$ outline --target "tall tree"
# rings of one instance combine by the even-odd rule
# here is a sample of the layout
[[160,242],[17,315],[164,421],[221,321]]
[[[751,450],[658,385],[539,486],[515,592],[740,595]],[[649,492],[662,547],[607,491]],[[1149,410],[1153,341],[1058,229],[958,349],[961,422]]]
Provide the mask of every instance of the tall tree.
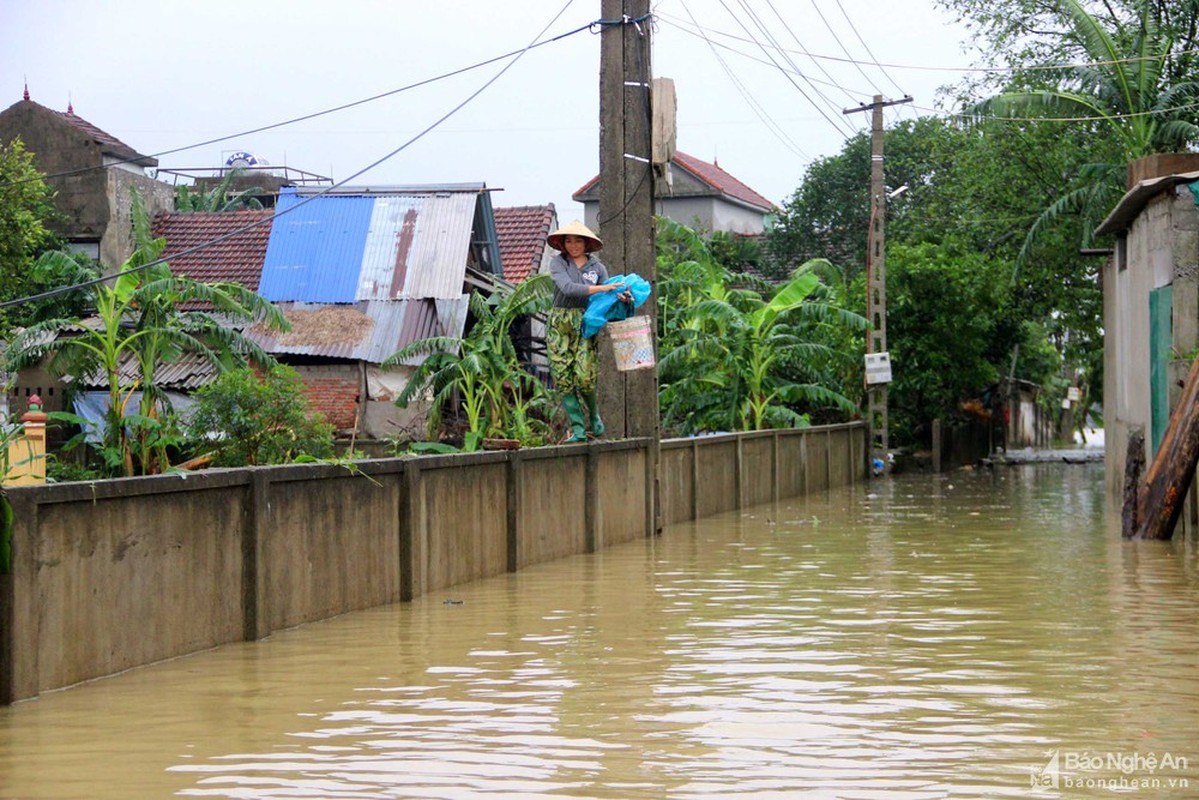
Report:
[[26,150],[21,140],[17,138],[6,144],[0,143],[0,301],[16,299],[22,295],[26,277],[40,251],[50,243],[53,238],[48,226],[56,214],[51,201],[53,192],[33,164],[33,155]]
[[1077,51],[1087,62],[1074,64],[1043,64],[1039,70],[1026,70],[1015,75],[1009,89],[974,106],[974,112],[983,115],[1089,121],[1090,135],[1110,142],[1110,159],[1082,165],[1064,192],[1044,209],[1030,228],[1019,257],[1024,259],[1043,228],[1064,214],[1077,214],[1083,222],[1082,245],[1091,244],[1091,232],[1125,192],[1126,163],[1153,153],[1181,151],[1199,140],[1199,126],[1194,121],[1193,106],[1199,98],[1199,83],[1193,74],[1177,76],[1172,68],[1174,40],[1170,27],[1163,27],[1163,6],[1144,0],[1126,6],[1130,19],[1112,11],[1101,17],[1093,16],[1080,0],[1056,0],[1057,19],[1065,26],[1064,40],[1073,45],[1067,55]]

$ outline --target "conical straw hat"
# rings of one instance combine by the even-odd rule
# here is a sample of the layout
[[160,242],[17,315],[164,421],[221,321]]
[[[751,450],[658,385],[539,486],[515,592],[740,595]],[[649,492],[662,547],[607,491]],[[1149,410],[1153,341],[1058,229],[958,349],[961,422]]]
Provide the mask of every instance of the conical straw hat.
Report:
[[566,235],[573,235],[581,237],[586,240],[585,252],[593,252],[602,249],[603,245],[599,238],[579,220],[574,220],[547,235],[547,243],[556,250],[564,252],[563,240]]

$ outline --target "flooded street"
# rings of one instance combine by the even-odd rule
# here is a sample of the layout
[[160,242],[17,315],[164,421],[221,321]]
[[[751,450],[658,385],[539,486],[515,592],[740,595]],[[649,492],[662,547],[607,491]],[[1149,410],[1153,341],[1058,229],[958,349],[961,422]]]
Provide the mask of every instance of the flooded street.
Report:
[[668,528],[662,536],[460,587],[410,603],[362,612],[131,672],[0,709],[0,798],[684,798],[1067,798],[1199,796],[1199,567],[1194,541],[1123,543],[1115,510],[1104,508],[1101,465],[1039,465],[940,476],[908,475]]

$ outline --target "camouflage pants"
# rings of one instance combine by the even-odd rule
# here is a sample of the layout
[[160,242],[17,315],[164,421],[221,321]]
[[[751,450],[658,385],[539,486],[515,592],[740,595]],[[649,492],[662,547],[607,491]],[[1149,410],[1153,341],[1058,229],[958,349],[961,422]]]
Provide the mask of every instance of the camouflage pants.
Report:
[[564,392],[576,392],[584,396],[596,392],[597,374],[597,360],[595,339],[585,339],[582,334],[582,323],[583,309],[553,308],[549,311],[547,323],[547,350],[552,378],[558,390]]

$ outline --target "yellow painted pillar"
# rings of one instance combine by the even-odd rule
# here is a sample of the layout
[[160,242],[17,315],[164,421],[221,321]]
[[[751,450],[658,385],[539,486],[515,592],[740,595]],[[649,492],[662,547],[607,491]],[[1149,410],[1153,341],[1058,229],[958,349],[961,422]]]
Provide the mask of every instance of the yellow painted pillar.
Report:
[[29,410],[20,417],[23,428],[8,445],[8,469],[3,484],[16,486],[44,484],[46,477],[46,425],[47,415],[43,412],[40,397],[36,394],[29,397]]

